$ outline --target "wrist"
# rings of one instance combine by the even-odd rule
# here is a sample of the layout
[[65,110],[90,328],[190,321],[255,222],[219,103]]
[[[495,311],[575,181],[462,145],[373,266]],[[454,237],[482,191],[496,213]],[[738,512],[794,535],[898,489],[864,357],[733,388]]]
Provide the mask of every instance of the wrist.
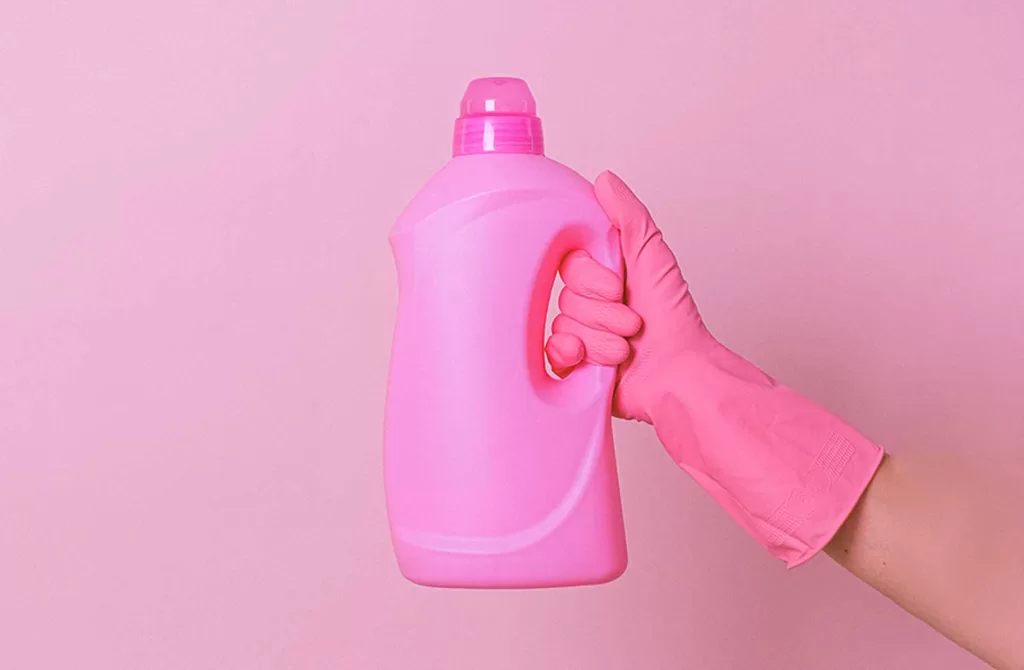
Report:
[[682,404],[695,412],[714,412],[738,393],[746,397],[761,390],[769,390],[776,387],[775,380],[751,363],[722,344],[708,333],[699,343],[689,346],[670,357],[661,367],[660,383],[652,394],[647,408],[651,423],[656,427],[665,413],[665,397],[671,397],[674,401],[670,405]]

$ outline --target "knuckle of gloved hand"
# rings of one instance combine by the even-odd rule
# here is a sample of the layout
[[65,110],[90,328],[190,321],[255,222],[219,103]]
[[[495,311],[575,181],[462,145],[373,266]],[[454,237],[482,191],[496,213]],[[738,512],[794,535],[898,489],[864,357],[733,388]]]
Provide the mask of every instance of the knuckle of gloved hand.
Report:
[[624,287],[621,279],[617,275],[611,274],[609,280],[609,288],[608,290],[609,300],[616,303],[621,303],[624,298]]
[[624,306],[625,313],[624,322],[626,332],[624,336],[631,337],[639,333],[643,326],[643,320],[638,313],[631,309]]
[[615,334],[622,337],[627,337],[635,334],[637,327],[635,322],[637,317],[634,313],[625,306],[620,303],[606,303],[601,315],[602,323],[602,327]]
[[612,349],[612,357],[615,365],[619,365],[627,360],[630,354],[630,348],[628,343],[624,338],[616,337]]
[[600,342],[587,346],[587,350],[593,362],[603,365],[618,365],[628,358],[629,350],[628,344],[622,338],[611,336],[612,337],[601,338]]
[[617,303],[611,302],[601,302],[594,310],[594,321],[602,328],[609,330],[613,328],[618,321]]

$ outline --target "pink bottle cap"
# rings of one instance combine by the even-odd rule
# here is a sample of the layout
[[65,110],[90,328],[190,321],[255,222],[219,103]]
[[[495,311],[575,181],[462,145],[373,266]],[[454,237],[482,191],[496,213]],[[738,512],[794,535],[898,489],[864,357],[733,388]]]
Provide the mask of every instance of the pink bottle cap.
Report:
[[453,147],[453,156],[486,153],[515,153],[543,155],[543,136],[540,119],[536,115],[536,103],[525,80],[503,76],[471,80],[461,101],[461,116],[456,120]]

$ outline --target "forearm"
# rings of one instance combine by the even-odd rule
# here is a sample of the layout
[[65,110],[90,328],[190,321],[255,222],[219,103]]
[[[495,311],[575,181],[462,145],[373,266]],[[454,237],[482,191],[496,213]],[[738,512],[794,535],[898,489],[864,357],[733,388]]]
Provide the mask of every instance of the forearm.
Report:
[[950,458],[905,456],[880,462],[881,450],[836,417],[761,373],[756,367],[717,344],[682,359],[669,378],[674,381],[652,410],[653,424],[671,456],[773,554],[795,566],[822,548],[851,572],[954,641],[1000,668],[1024,668],[1024,501],[1011,485],[981,474]]
[[911,455],[886,458],[855,510],[825,551],[842,566],[944,635],[998,668],[1024,669],[1024,499],[1009,485],[998,481],[998,477],[977,473],[950,457]]

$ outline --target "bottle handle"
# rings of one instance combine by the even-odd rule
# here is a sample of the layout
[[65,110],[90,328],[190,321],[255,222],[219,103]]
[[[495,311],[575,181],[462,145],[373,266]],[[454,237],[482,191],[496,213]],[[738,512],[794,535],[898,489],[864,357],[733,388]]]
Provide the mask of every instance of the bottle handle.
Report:
[[544,355],[546,316],[557,270],[566,255],[577,250],[585,250],[596,262],[623,277],[623,261],[618,231],[611,224],[595,200],[595,209],[586,222],[574,221],[566,222],[558,232],[543,259],[533,292],[529,325],[530,368],[531,378],[539,396],[546,401],[555,405],[579,407],[590,404],[599,394],[606,393],[609,406],[618,368],[582,362],[565,379],[557,379],[546,371]]

